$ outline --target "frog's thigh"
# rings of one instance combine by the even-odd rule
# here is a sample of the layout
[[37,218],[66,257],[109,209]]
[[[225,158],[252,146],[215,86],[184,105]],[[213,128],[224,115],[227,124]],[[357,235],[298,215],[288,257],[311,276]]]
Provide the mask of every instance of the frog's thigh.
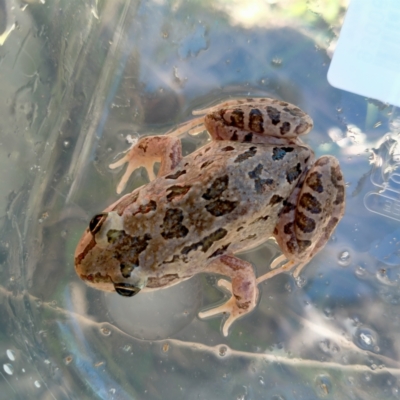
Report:
[[257,293],[257,289],[253,266],[249,263],[245,261],[229,255],[223,255],[207,266],[205,272],[210,272],[220,274],[231,278],[232,284],[232,297],[224,304],[204,312],[199,313],[199,318],[205,318],[222,313],[229,313],[228,319],[224,322],[223,329],[223,335],[227,336],[231,324],[238,318],[253,310],[256,304]]
[[299,264],[294,273],[296,277],[300,272],[302,267],[317,253],[323,248],[343,215],[345,207],[345,184],[339,164],[336,158],[331,156],[325,156],[318,159],[306,175],[303,182],[297,186],[291,195],[281,213],[275,237],[285,256],[294,264]]
[[128,162],[127,168],[117,188],[117,193],[121,193],[123,191],[130,176],[136,169],[143,167],[147,170],[150,181],[151,180],[155,179],[153,168],[155,162],[161,162],[160,168],[158,172],[158,176],[163,176],[175,168],[182,158],[181,142],[178,138],[167,136],[149,136],[141,139],[132,147],[124,157],[109,166],[112,169],[116,168]]

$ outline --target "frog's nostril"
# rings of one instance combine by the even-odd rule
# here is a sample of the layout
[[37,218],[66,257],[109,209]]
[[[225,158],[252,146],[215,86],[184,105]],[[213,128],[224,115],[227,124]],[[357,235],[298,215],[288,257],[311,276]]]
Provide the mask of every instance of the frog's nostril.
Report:
[[89,224],[89,229],[92,234],[93,235],[94,235],[99,232],[100,229],[106,219],[108,215],[108,213],[100,213],[93,217]]
[[130,284],[124,283],[115,283],[114,286],[116,292],[120,295],[126,297],[131,297],[137,294],[140,290],[141,289],[137,287]]

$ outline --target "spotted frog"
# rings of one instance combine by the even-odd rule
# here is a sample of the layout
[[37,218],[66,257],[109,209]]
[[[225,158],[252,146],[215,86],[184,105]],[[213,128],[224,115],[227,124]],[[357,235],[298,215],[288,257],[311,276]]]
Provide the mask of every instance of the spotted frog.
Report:
[[[257,284],[279,273],[292,270],[295,278],[308,262],[324,246],[343,215],[345,204],[345,185],[337,158],[325,156],[315,160],[313,151],[298,138],[309,132],[313,125],[312,119],[296,106],[276,99],[260,98],[227,101],[210,108],[194,112],[198,116],[169,134],[141,138],[123,158],[109,167],[116,168],[128,162],[127,169],[116,191],[122,192],[132,172],[141,167],[146,167],[150,179],[149,183],[125,195],[91,220],[78,245],[75,254],[75,265],[78,276],[91,286],[104,291],[114,291],[123,296],[133,296],[143,289],[161,289],[181,282],[199,273],[211,273],[226,276],[230,281],[222,280],[218,283],[233,294],[226,303],[199,314],[202,319],[222,313],[229,314],[223,323],[222,332],[227,337],[232,322],[255,309],[258,293]],[[239,258],[234,254],[256,247],[271,237],[275,238],[284,254],[272,262],[270,272],[256,279],[252,264]],[[179,135],[185,132],[195,134],[205,129],[210,133],[211,141],[203,147],[183,158]],[[156,178],[153,168],[155,162],[161,162]]]

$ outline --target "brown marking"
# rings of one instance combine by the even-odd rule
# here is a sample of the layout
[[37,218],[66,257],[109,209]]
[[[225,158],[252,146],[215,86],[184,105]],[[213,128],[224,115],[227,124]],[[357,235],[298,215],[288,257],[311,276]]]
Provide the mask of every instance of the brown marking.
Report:
[[293,233],[293,224],[294,223],[290,222],[286,224],[285,223],[284,229],[284,233],[288,235],[292,235]]
[[170,191],[170,193],[166,196],[168,202],[171,202],[173,200],[180,199],[185,195],[186,195],[191,188],[192,187],[188,185],[182,186],[175,185],[166,189],[166,191]]
[[222,147],[221,151],[233,151],[234,149],[235,148],[231,146],[227,146],[223,148]]
[[257,147],[251,147],[251,148],[247,150],[243,153],[238,155],[234,161],[234,163],[239,163],[249,158],[254,156],[257,152]]
[[295,149],[292,147],[274,147],[272,151],[272,158],[274,161],[281,160],[283,159],[286,154],[291,152]]
[[304,117],[305,115],[305,113],[300,109],[296,107],[285,107],[283,110],[287,112],[293,116],[298,117]]
[[209,160],[205,162],[200,166],[200,169],[202,169],[210,165],[215,161],[213,160]]
[[296,204],[291,203],[287,201],[284,201],[283,204],[284,206],[281,212],[281,214],[285,214],[290,212],[296,209]]
[[286,176],[287,180],[290,184],[297,179],[300,175],[302,171],[301,168],[300,163],[297,164],[297,165],[293,167],[288,170]]
[[210,200],[218,198],[228,187],[229,181],[229,179],[227,175],[218,178],[214,180],[214,181],[204,194],[201,197],[207,200]]
[[289,132],[291,128],[291,124],[289,122],[285,121],[284,123],[283,121],[281,128],[280,126],[280,131],[281,135],[284,135]]
[[280,111],[277,109],[273,107],[269,106],[267,106],[266,109],[268,115],[273,125],[277,125],[281,121],[280,118]]
[[282,202],[283,199],[284,198],[278,195],[273,195],[270,200],[269,205],[273,206],[274,205],[278,204],[278,203]]
[[249,115],[249,129],[257,133],[263,133],[264,131],[263,122],[263,116],[260,110],[258,109],[251,109]]
[[243,139],[243,142],[247,142],[248,143],[252,142],[253,137],[253,133],[251,132],[247,134],[246,134]]
[[176,173],[166,176],[165,175],[165,179],[174,179],[172,180],[178,179],[181,175],[186,174],[186,170],[181,170],[183,171],[177,171]]
[[299,135],[303,134],[304,133],[309,130],[310,126],[308,123],[304,122],[305,123],[301,123],[296,127],[295,132],[296,133]]
[[303,252],[308,249],[307,248],[311,246],[312,242],[308,240],[298,240],[297,242],[299,250],[299,252]]
[[180,238],[185,237],[188,233],[188,229],[182,224],[183,218],[183,214],[182,210],[174,208],[176,209],[167,209],[161,228],[164,230],[161,234],[164,239]]
[[81,262],[86,256],[96,245],[96,240],[95,242],[93,235],[89,243],[85,248],[82,253],[79,254],[75,259],[75,264],[76,266],[80,264]]
[[263,169],[263,168],[262,164],[258,164],[254,170],[249,172],[248,174],[250,178],[254,180],[255,184],[255,189],[257,193],[262,193],[266,190],[266,186],[272,185],[273,184],[273,180],[269,178],[265,179],[261,179],[260,176]]
[[231,112],[231,118],[230,125],[242,129],[244,128],[244,114],[243,110],[239,109],[236,109]]
[[232,135],[230,139],[232,141],[238,141],[238,137],[237,132],[236,130]]
[[120,263],[121,272],[124,277],[129,277],[132,270],[139,265],[139,255],[146,250],[148,243],[152,238],[150,234],[146,234],[143,236],[130,236],[123,230],[114,230],[112,229],[107,232],[107,238],[110,245],[112,246],[113,258],[117,259]]
[[209,235],[205,237],[200,241],[184,247],[181,251],[182,255],[187,255],[189,252],[197,250],[200,247],[202,247],[201,251],[205,252],[211,247],[213,243],[219,240],[226,236],[227,232],[224,228],[220,228],[215,231]]
[[225,252],[231,243],[229,243],[225,245],[218,249],[208,257],[208,259],[218,256],[219,256],[225,253]]
[[337,193],[336,198],[334,202],[335,205],[343,204],[345,196],[345,191],[343,186],[338,186],[337,189]]
[[306,185],[308,186],[314,191],[318,193],[322,193],[324,190],[322,180],[322,174],[316,171],[309,174],[306,180]]
[[236,231],[238,232],[243,229],[245,228],[242,226],[238,228],[237,229]]
[[218,199],[206,205],[206,210],[211,214],[217,217],[222,216],[228,214],[234,210],[237,207],[238,203],[237,201],[234,202],[226,200],[220,200]]
[[316,225],[315,221],[311,218],[307,217],[306,215],[301,212],[297,212],[296,215],[296,224],[299,229],[303,232],[306,233],[310,233],[314,231],[316,226]]
[[267,216],[262,216],[256,219],[249,224],[252,225],[261,221],[267,221],[269,217],[269,215],[265,215]]
[[155,211],[157,209],[157,205],[155,201],[151,200],[149,203],[142,205],[139,206],[138,210],[135,214],[139,213],[143,213],[143,214],[147,213],[151,211]]
[[320,202],[318,201],[316,197],[309,193],[304,193],[301,197],[299,203],[299,205],[307,210],[313,214],[318,214],[322,212],[322,206]]

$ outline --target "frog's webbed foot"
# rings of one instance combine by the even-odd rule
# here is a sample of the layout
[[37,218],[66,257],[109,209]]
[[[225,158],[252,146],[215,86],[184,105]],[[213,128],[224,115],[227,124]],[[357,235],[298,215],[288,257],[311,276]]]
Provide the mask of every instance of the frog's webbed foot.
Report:
[[134,171],[143,166],[147,171],[150,181],[155,179],[155,176],[153,168],[155,162],[161,162],[160,168],[158,172],[158,176],[163,176],[175,168],[182,158],[181,143],[179,139],[175,137],[163,136],[149,136],[141,139],[119,160],[109,165],[112,170],[119,167],[128,162],[128,166],[117,187],[117,194],[121,193],[124,189],[129,178]]
[[207,266],[207,271],[227,276],[233,279],[231,283],[223,279],[218,281],[218,286],[222,287],[232,293],[231,297],[228,301],[221,305],[206,311],[199,313],[199,318],[208,318],[223,313],[229,314],[229,317],[223,322],[222,332],[224,336],[228,335],[229,329],[233,322],[237,319],[253,310],[256,304],[257,290],[253,268],[251,264],[245,261],[229,255],[224,255],[215,260]]

